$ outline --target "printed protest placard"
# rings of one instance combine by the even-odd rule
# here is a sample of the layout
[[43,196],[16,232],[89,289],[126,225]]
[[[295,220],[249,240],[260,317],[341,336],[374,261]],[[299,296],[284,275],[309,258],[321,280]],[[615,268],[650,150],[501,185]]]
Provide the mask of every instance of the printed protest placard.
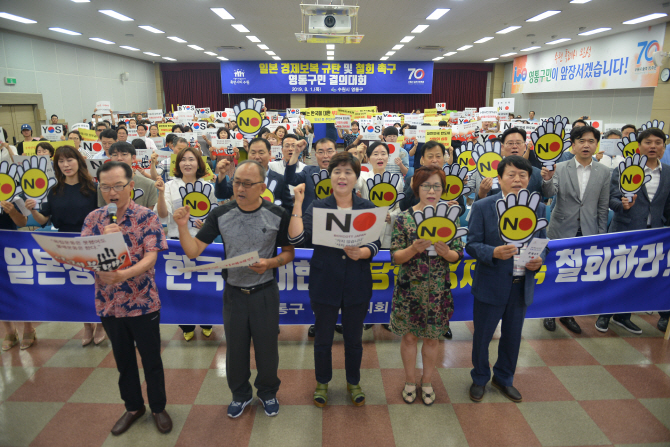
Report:
[[235,151],[234,148],[238,148],[243,147],[243,139],[223,139],[211,138],[210,153],[212,157],[227,156],[234,155]]
[[379,207],[379,208],[360,210],[338,210],[319,208],[313,208],[313,220],[312,241],[314,245],[321,245],[330,247],[341,248],[348,246],[358,247],[378,240],[385,223],[388,207]]
[[347,129],[347,130],[351,128],[351,116],[349,115],[336,115],[335,118],[335,127],[339,129]]
[[163,119],[163,111],[160,109],[151,109],[147,110],[147,118],[151,121],[159,121]]
[[63,133],[63,126],[59,124],[54,125],[52,124],[49,124],[40,126],[41,130],[41,136],[46,139],[50,141],[59,141]]
[[109,272],[130,266],[132,262],[122,232],[103,235],[72,238],[33,234],[33,236],[42,249],[46,252],[57,262],[82,268],[87,270]]
[[259,256],[257,251],[256,251],[241,255],[221,261],[202,265],[193,267],[180,268],[176,269],[180,272],[184,273],[210,270],[217,269],[215,270],[239,267],[245,267],[253,264],[259,261]]
[[514,109],[515,99],[513,98],[497,98],[493,100],[493,105],[497,110],[509,113],[514,113]]

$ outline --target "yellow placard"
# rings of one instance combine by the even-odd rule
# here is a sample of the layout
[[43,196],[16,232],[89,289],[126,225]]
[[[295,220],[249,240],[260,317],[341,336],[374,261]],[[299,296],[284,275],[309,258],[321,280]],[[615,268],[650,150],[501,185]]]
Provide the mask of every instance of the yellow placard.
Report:
[[156,124],[158,125],[159,134],[161,137],[165,137],[168,133],[172,133],[171,132],[172,127],[176,124],[172,123],[160,123]]
[[44,141],[34,140],[32,141],[23,143],[23,155],[28,156],[32,155],[36,155],[36,147],[40,142],[50,143],[55,150],[62,146],[70,146],[75,147],[75,151],[79,149],[75,145],[74,141],[70,140],[62,141]]
[[423,111],[425,117],[432,116],[434,116],[438,114],[438,112],[436,108],[431,108],[433,109],[424,109],[424,113]]
[[95,130],[80,128],[76,130],[80,133],[80,134],[83,141],[97,141],[98,139]]
[[[207,174],[201,178],[202,180],[209,181],[213,180],[216,177],[212,171],[211,167],[207,162],[207,156],[201,156],[204,162],[206,167]],[[175,173],[176,163],[176,159],[178,154],[171,154],[170,171],[170,177],[174,177]]]
[[301,112],[305,112],[305,117],[312,123],[334,123],[336,115],[348,115],[352,117],[352,121],[358,120],[358,119],[371,118],[372,115],[377,113],[377,106],[367,106],[365,107],[357,107],[335,108],[326,107],[301,109]]
[[437,141],[446,145],[447,146],[451,146],[451,135],[452,137],[451,129],[440,129],[436,130],[426,130],[426,141]]

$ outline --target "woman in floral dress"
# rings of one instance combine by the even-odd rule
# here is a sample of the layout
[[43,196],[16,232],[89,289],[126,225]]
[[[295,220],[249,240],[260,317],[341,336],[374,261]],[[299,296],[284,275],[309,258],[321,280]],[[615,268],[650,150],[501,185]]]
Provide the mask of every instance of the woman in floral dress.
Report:
[[392,237],[391,252],[394,263],[400,266],[394,290],[391,319],[391,331],[401,337],[401,354],[406,376],[406,382],[402,394],[404,402],[411,403],[416,399],[415,369],[418,338],[424,339],[421,351],[423,363],[422,390],[422,400],[425,405],[431,405],[435,400],[435,394],[431,384],[431,376],[435,368],[439,336],[449,330],[449,321],[454,311],[452,294],[450,290],[449,263],[459,262],[463,255],[463,242],[459,239],[454,239],[448,244],[438,242],[434,244],[435,252],[429,253],[430,241],[417,238],[417,225],[412,213],[421,211],[430,204],[435,209],[445,186],[445,175],[441,169],[434,167],[421,167],[414,174],[412,181],[413,193],[421,200],[418,204],[397,216]]

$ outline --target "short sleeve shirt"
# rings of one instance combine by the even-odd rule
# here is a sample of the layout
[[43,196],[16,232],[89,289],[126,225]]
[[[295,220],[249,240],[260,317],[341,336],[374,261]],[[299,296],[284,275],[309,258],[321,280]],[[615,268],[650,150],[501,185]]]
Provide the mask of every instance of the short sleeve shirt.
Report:
[[[114,317],[118,318],[139,316],[155,312],[160,310],[161,305],[155,280],[155,269],[151,268],[143,273],[124,282],[111,285],[104,284],[96,274],[95,283],[95,301],[97,314],[102,317]],[[132,265],[137,264],[148,252],[168,250],[167,243],[162,226],[156,213],[131,201],[124,215],[118,218],[117,223],[121,228],[125,242],[128,247]],[[104,231],[104,227],[109,224],[109,215],[106,206],[92,212],[88,215],[84,223],[81,235],[86,236],[101,235]]]
[[[226,258],[231,258],[258,250],[259,257],[267,259],[276,256],[278,246],[289,246],[288,231],[290,216],[284,208],[263,200],[260,207],[253,211],[242,211],[234,200],[213,209],[206,219],[196,238],[205,243],[210,245],[220,234],[223,241]],[[223,270],[222,275],[229,284],[239,287],[252,287],[271,281],[275,276],[274,270],[268,270],[260,275],[255,272],[248,267],[238,267]]]

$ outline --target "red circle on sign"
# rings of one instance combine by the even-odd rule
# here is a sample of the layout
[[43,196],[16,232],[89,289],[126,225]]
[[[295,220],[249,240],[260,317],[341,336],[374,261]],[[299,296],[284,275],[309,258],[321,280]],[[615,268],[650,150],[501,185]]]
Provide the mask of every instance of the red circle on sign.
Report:
[[386,192],[383,197],[384,197],[384,200],[388,201],[392,201],[394,199],[395,195],[391,192]]
[[94,151],[98,152],[102,150],[102,145],[99,143],[94,143],[92,147]]
[[0,187],[0,191],[4,194],[6,195],[11,193],[12,189],[12,185],[10,184],[4,184]]
[[637,155],[638,154],[640,154],[640,151],[638,147],[636,150]]
[[555,152],[559,150],[560,150],[561,146],[559,142],[552,142],[549,146],[550,151]]
[[469,162],[468,160],[468,164],[474,166],[476,164],[473,158],[470,158]]
[[389,147],[389,154],[391,154],[395,153],[395,145],[391,145],[387,146]]
[[239,132],[236,136],[236,139],[241,139],[239,140],[243,139],[243,135],[240,133]]
[[492,168],[496,170],[497,170],[499,163],[499,161],[498,160],[494,160],[491,164]]
[[592,127],[597,128],[599,127],[599,123],[597,122],[592,122]]
[[225,112],[223,112],[221,113],[222,117],[227,117],[227,113]]
[[452,232],[450,228],[446,227],[444,227],[437,230],[437,235],[442,238],[446,238],[450,236]]
[[286,129],[288,130],[292,129],[291,128],[290,124],[286,124]]
[[253,117],[255,118],[251,118],[250,123],[251,126],[255,127],[259,125],[260,123],[258,119],[258,118]]
[[361,171],[364,172],[369,172],[369,168],[366,166],[361,166]]
[[642,178],[641,175],[637,174],[633,176],[633,184],[637,184],[641,182]]
[[375,214],[371,213],[363,213],[354,219],[353,224],[353,228],[357,231],[365,231],[371,228],[376,222],[376,218]]
[[46,186],[46,183],[44,179],[40,178],[35,181],[35,184],[38,189],[42,189],[43,188]]
[[264,200],[270,201],[270,198],[266,196],[262,197]]
[[202,211],[204,211],[206,210],[208,206],[206,202],[199,202],[197,206],[198,209]]
[[460,192],[461,188],[459,185],[454,185],[450,187],[449,192],[452,194],[457,194]]
[[533,221],[529,218],[523,218],[519,223],[519,227],[522,231],[526,231],[532,228],[533,224]]
[[509,106],[505,106],[505,110],[509,110]]

